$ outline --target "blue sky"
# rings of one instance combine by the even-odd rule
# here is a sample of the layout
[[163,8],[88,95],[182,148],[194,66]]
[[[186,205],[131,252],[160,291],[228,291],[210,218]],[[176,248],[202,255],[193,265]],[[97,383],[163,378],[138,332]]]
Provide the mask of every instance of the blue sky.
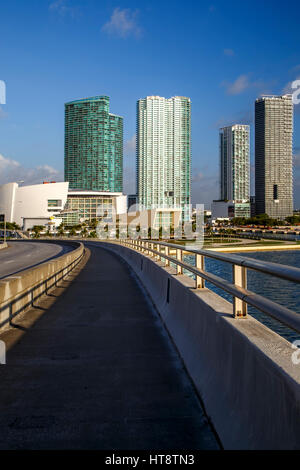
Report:
[[[290,0],[283,6],[282,2],[266,1],[239,2],[235,1],[179,1],[155,0],[149,1],[61,0],[12,0],[1,3],[0,80],[5,80],[7,93],[6,102],[0,109],[0,183],[15,180],[36,183],[44,179],[60,180],[63,176],[64,102],[94,95],[108,95],[111,99],[111,112],[124,116],[124,188],[127,193],[135,190],[135,159],[134,140],[136,125],[136,100],[152,94],[168,97],[179,95],[189,96],[192,101],[192,194],[194,203],[208,203],[218,196],[218,128],[235,122],[251,124],[252,164],[253,160],[253,115],[255,98],[264,93],[280,94],[288,90],[290,82],[300,77],[300,53],[299,2]],[[295,155],[295,205],[300,208],[300,104],[295,109],[294,151]]]

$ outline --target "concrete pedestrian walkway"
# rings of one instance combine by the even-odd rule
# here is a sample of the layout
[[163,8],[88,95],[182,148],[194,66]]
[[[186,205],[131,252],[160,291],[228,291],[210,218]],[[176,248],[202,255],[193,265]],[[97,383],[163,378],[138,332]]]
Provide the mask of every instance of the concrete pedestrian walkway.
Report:
[[17,327],[0,336],[9,346],[6,365],[0,365],[0,449],[7,449],[157,449],[215,449],[219,446],[199,403],[196,393],[168,336],[158,316],[127,266],[115,255],[92,243],[87,243],[92,254],[85,266],[69,286],[59,297],[55,291],[37,308],[27,312],[23,320],[16,320]]

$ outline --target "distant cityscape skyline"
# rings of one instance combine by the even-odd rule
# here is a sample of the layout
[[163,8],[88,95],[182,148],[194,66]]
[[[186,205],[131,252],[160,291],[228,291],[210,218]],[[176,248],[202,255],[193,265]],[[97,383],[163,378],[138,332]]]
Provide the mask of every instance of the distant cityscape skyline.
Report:
[[[257,215],[266,213],[271,217],[283,219],[293,213],[293,174],[294,166],[292,149],[293,145],[293,95],[287,94],[282,96],[268,95],[255,100],[255,193],[250,193],[250,126],[245,124],[235,124],[221,128],[219,132],[219,199],[210,201],[212,211],[220,217],[227,217],[227,212],[236,217],[250,217],[250,212],[256,211]],[[189,97],[177,96],[170,98],[158,96],[148,96],[137,101],[136,196],[136,202],[146,208],[182,207],[184,219],[191,217],[183,208],[191,203],[191,101]],[[65,170],[64,181],[70,182],[70,189],[123,193],[123,117],[109,113],[110,96],[97,95],[93,97],[83,98],[65,103]],[[256,209],[250,210],[250,199],[256,201]]]

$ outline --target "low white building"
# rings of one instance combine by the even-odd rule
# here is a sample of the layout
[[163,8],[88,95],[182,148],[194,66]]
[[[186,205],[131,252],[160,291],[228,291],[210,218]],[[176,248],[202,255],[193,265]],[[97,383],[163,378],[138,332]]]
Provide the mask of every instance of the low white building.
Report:
[[23,231],[31,228],[35,225],[43,225],[48,228],[60,226],[61,222],[67,225],[75,225],[84,221],[88,221],[97,217],[99,210],[103,205],[111,204],[115,209],[117,214],[121,214],[127,212],[127,197],[120,193],[110,193],[108,192],[69,190],[69,182],[54,182],[38,184],[26,186],[20,186],[15,182],[5,184],[0,186],[0,213],[4,213],[7,222],[15,222],[22,227]]
[[25,230],[33,227],[33,225],[49,225],[49,223],[57,226],[61,223],[62,219],[57,217],[63,209],[67,200],[69,182],[51,183],[45,183],[26,186],[19,186],[18,183],[8,183],[0,186],[0,212],[5,214],[6,222],[15,222]]

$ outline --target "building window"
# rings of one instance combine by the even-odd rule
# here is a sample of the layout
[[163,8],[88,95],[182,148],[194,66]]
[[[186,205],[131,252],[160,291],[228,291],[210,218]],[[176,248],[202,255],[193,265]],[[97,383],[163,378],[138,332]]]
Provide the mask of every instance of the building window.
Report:
[[61,207],[62,205],[62,200],[51,199],[53,200],[48,200],[48,207]]

